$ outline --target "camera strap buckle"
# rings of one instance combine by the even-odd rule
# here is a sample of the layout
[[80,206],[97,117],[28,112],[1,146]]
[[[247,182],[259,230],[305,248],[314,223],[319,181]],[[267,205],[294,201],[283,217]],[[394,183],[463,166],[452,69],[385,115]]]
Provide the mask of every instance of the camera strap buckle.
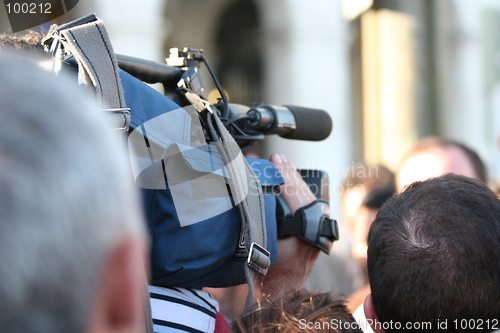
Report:
[[195,108],[198,112],[201,112],[206,110],[210,112],[210,113],[214,113],[209,102],[201,98],[201,97],[194,93],[189,91],[184,91],[184,94],[186,98]]
[[111,109],[101,109],[102,113],[103,111],[110,124],[113,130],[118,130],[125,131],[129,129],[130,123],[130,119],[131,108],[115,108]]
[[323,251],[328,254],[330,251],[334,241],[339,240],[339,236],[337,221],[329,218],[326,212],[329,204],[323,200],[315,200],[315,201],[297,210],[294,215],[288,214],[284,217],[278,218],[278,238],[285,238],[294,235]]
[[267,271],[270,265],[270,252],[261,246],[254,242],[253,241],[250,248],[247,261],[248,266],[260,273],[260,274],[265,275],[267,274]]

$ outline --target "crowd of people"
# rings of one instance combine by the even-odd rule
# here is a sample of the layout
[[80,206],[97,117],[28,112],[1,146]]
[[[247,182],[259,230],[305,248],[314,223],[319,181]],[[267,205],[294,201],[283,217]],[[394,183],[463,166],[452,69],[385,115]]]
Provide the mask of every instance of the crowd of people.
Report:
[[[461,143],[432,137],[419,141],[410,151],[395,174],[379,165],[377,175],[345,180],[357,185],[344,195],[346,223],[351,232],[353,254],[358,270],[356,290],[347,300],[333,290],[311,291],[303,286],[319,255],[319,249],[294,236],[278,240],[279,257],[267,274],[257,280],[257,302],[249,307],[239,306],[246,297],[244,288],[214,300],[217,291],[158,286],[151,286],[147,294],[148,247],[153,240],[148,238],[138,192],[133,179],[122,138],[109,128],[91,97],[78,86],[73,78],[57,77],[39,67],[28,57],[4,47],[0,55],[0,113],[3,127],[0,131],[0,244],[2,256],[0,267],[0,332],[90,333],[99,332],[145,332],[151,315],[144,312],[144,303],[150,303],[154,317],[160,310],[162,319],[154,322],[155,332],[187,331],[192,332],[349,332],[450,331],[463,332],[476,330],[493,331],[500,328],[500,199],[488,186],[485,167],[476,153]],[[282,154],[274,154],[270,159],[283,176],[282,194],[292,213],[317,200],[293,165]]]

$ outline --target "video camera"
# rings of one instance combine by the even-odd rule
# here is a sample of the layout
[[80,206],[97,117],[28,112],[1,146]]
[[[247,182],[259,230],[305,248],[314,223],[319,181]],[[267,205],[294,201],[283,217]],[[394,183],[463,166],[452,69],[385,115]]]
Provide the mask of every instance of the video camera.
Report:
[[[244,147],[273,133],[291,139],[319,141],[329,136],[333,123],[325,111],[294,106],[275,106],[263,104],[252,107],[230,103],[201,49],[181,49],[173,48],[164,64],[122,55],[112,54],[121,70],[119,74],[133,126],[128,131],[129,146],[135,134],[143,146],[142,155],[136,159],[146,164],[141,175],[146,174],[147,185],[141,186],[145,203],[147,219],[153,239],[160,237],[162,241],[154,241],[152,250],[153,282],[159,285],[173,285],[197,288],[205,286],[226,286],[242,283],[234,261],[241,249],[241,258],[248,258],[250,267],[252,254],[248,253],[241,233],[237,244],[231,245],[238,237],[240,214],[234,208],[239,202],[233,201],[235,196],[241,189],[228,186],[233,181],[225,168],[232,164],[232,159],[224,158],[214,161],[219,155],[211,153],[219,146],[211,144],[220,142],[221,127],[215,130],[209,128],[210,116],[215,113],[239,147]],[[334,240],[339,239],[336,221],[329,219],[325,213],[328,204],[325,200],[318,200],[292,214],[281,197],[264,191],[265,220],[278,222],[273,226],[266,225],[268,234],[274,235],[274,240],[294,235],[328,253]],[[82,66],[67,48],[61,47],[62,43],[73,37],[59,32],[97,22],[95,15],[90,15],[81,19],[53,28],[44,41],[46,48],[58,62],[80,70]],[[174,134],[183,123],[191,125],[193,119],[199,122],[202,130],[201,139],[197,139],[198,147],[190,147],[189,130],[177,136],[179,141],[164,140],[164,134]],[[210,103],[203,96],[204,90],[200,70],[201,64],[205,64],[221,96],[215,105]],[[307,183],[315,185],[315,194],[320,199],[327,195],[327,176],[325,172],[307,170],[302,173]],[[200,241],[207,233],[215,231],[229,242],[213,241],[210,248]],[[197,210],[205,213],[212,210],[216,213],[188,224],[185,212],[198,214]],[[260,179],[260,186],[273,188],[279,184],[280,179],[273,174],[267,179]],[[142,83],[161,83],[164,87],[164,96]],[[173,143],[172,145],[159,145],[159,149],[152,149],[154,140]],[[180,107],[194,107],[194,113],[178,112]],[[271,169],[265,163],[270,161],[259,161],[261,170]],[[228,275],[227,282],[221,282],[220,275]],[[149,124],[160,119],[155,129]],[[209,164],[199,164],[200,156]],[[110,56],[109,49],[103,48],[105,55]],[[213,210],[224,205],[227,209]],[[148,129],[154,129],[155,138],[152,134]],[[175,149],[174,153],[167,152],[170,148]],[[274,182],[265,185],[272,177]],[[98,52],[97,59],[103,54]],[[198,209],[193,209],[194,202]],[[85,66],[93,67],[92,63]]]
[[[165,95],[182,106],[194,104],[200,113],[200,119],[203,123],[208,110],[214,110],[220,114],[220,118],[240,147],[244,147],[258,140],[264,139],[265,135],[276,134],[284,138],[301,140],[318,141],[326,139],[332,130],[332,121],[328,114],[322,110],[293,106],[278,106],[263,104],[253,107],[229,103],[226,95],[204,55],[202,50],[189,48],[172,48],[165,64],[158,63],[121,55],[117,55],[118,65],[124,70],[136,77],[148,83],[161,83],[164,87]],[[338,239],[338,232],[335,225],[314,226],[316,233],[312,232],[310,236],[304,236],[306,227],[302,220],[320,221],[325,207],[319,205],[302,211],[293,220],[290,211],[281,196],[278,196],[277,205],[278,237],[284,238],[290,235],[300,235],[308,242],[328,253],[331,247],[331,241]],[[318,170],[298,170],[304,179],[318,199],[328,202],[328,177],[325,172]],[[218,90],[221,97],[217,103],[211,105],[204,99],[203,94],[205,90],[200,73],[200,67],[202,63],[206,65]],[[317,237],[317,228],[324,228],[322,237]],[[290,227],[295,222],[296,226]]]

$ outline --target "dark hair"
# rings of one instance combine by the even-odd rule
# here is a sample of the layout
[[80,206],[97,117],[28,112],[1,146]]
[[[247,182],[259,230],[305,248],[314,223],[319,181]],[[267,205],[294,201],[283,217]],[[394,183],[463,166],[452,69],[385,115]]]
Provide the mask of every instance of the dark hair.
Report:
[[300,290],[292,290],[285,293],[271,301],[265,301],[255,304],[233,323],[233,332],[240,333],[265,333],[278,332],[282,333],[299,332],[348,332],[363,333],[347,308],[344,299],[332,293],[315,293],[302,289]]
[[487,182],[487,171],[485,165],[477,153],[462,143],[449,139],[431,136],[422,139],[415,144],[406,155],[403,161],[415,153],[421,151],[436,147],[445,149],[454,148],[452,147],[459,149],[467,158],[470,162],[478,179],[485,183]]
[[383,165],[377,164],[373,165],[369,165],[364,163],[355,163],[349,170],[344,180],[343,187],[346,189],[360,185],[366,186],[370,190],[375,187],[386,185],[391,185],[395,188],[395,177],[393,172]]
[[437,323],[447,321],[449,326],[454,320],[471,319],[500,319],[500,199],[480,181],[462,176],[449,174],[444,176],[412,184],[402,193],[386,202],[371,227],[368,240],[368,272],[375,312],[382,323],[391,321],[403,323],[432,322],[432,330],[437,330]]
[[343,189],[344,189],[341,200],[345,200],[345,194],[347,194],[349,189],[359,186],[363,186],[365,189],[365,197],[360,205],[375,209],[379,209],[384,202],[396,192],[395,174],[383,165],[368,165],[364,163],[357,163],[351,167],[343,183]]

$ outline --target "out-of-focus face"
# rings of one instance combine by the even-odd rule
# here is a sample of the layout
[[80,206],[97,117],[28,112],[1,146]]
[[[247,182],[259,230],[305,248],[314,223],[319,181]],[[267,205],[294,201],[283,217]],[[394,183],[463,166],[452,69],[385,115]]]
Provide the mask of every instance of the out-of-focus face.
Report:
[[415,153],[405,160],[396,176],[396,184],[398,192],[402,191],[404,187],[414,182],[441,176],[448,173],[453,173],[470,177],[477,178],[472,164],[464,153],[459,148],[453,147],[442,148],[440,147],[432,147]]
[[343,205],[343,217],[350,231],[352,257],[366,260],[367,252],[367,237],[369,229],[376,216],[378,209],[369,208],[361,205],[366,195],[366,191],[365,186],[357,186],[351,189],[350,189],[344,194]]
[[367,256],[367,251],[368,247],[367,243],[368,235],[369,230],[372,223],[374,221],[379,210],[378,209],[361,206],[358,210],[355,217],[353,232],[352,253],[353,257],[360,259],[366,260]]

